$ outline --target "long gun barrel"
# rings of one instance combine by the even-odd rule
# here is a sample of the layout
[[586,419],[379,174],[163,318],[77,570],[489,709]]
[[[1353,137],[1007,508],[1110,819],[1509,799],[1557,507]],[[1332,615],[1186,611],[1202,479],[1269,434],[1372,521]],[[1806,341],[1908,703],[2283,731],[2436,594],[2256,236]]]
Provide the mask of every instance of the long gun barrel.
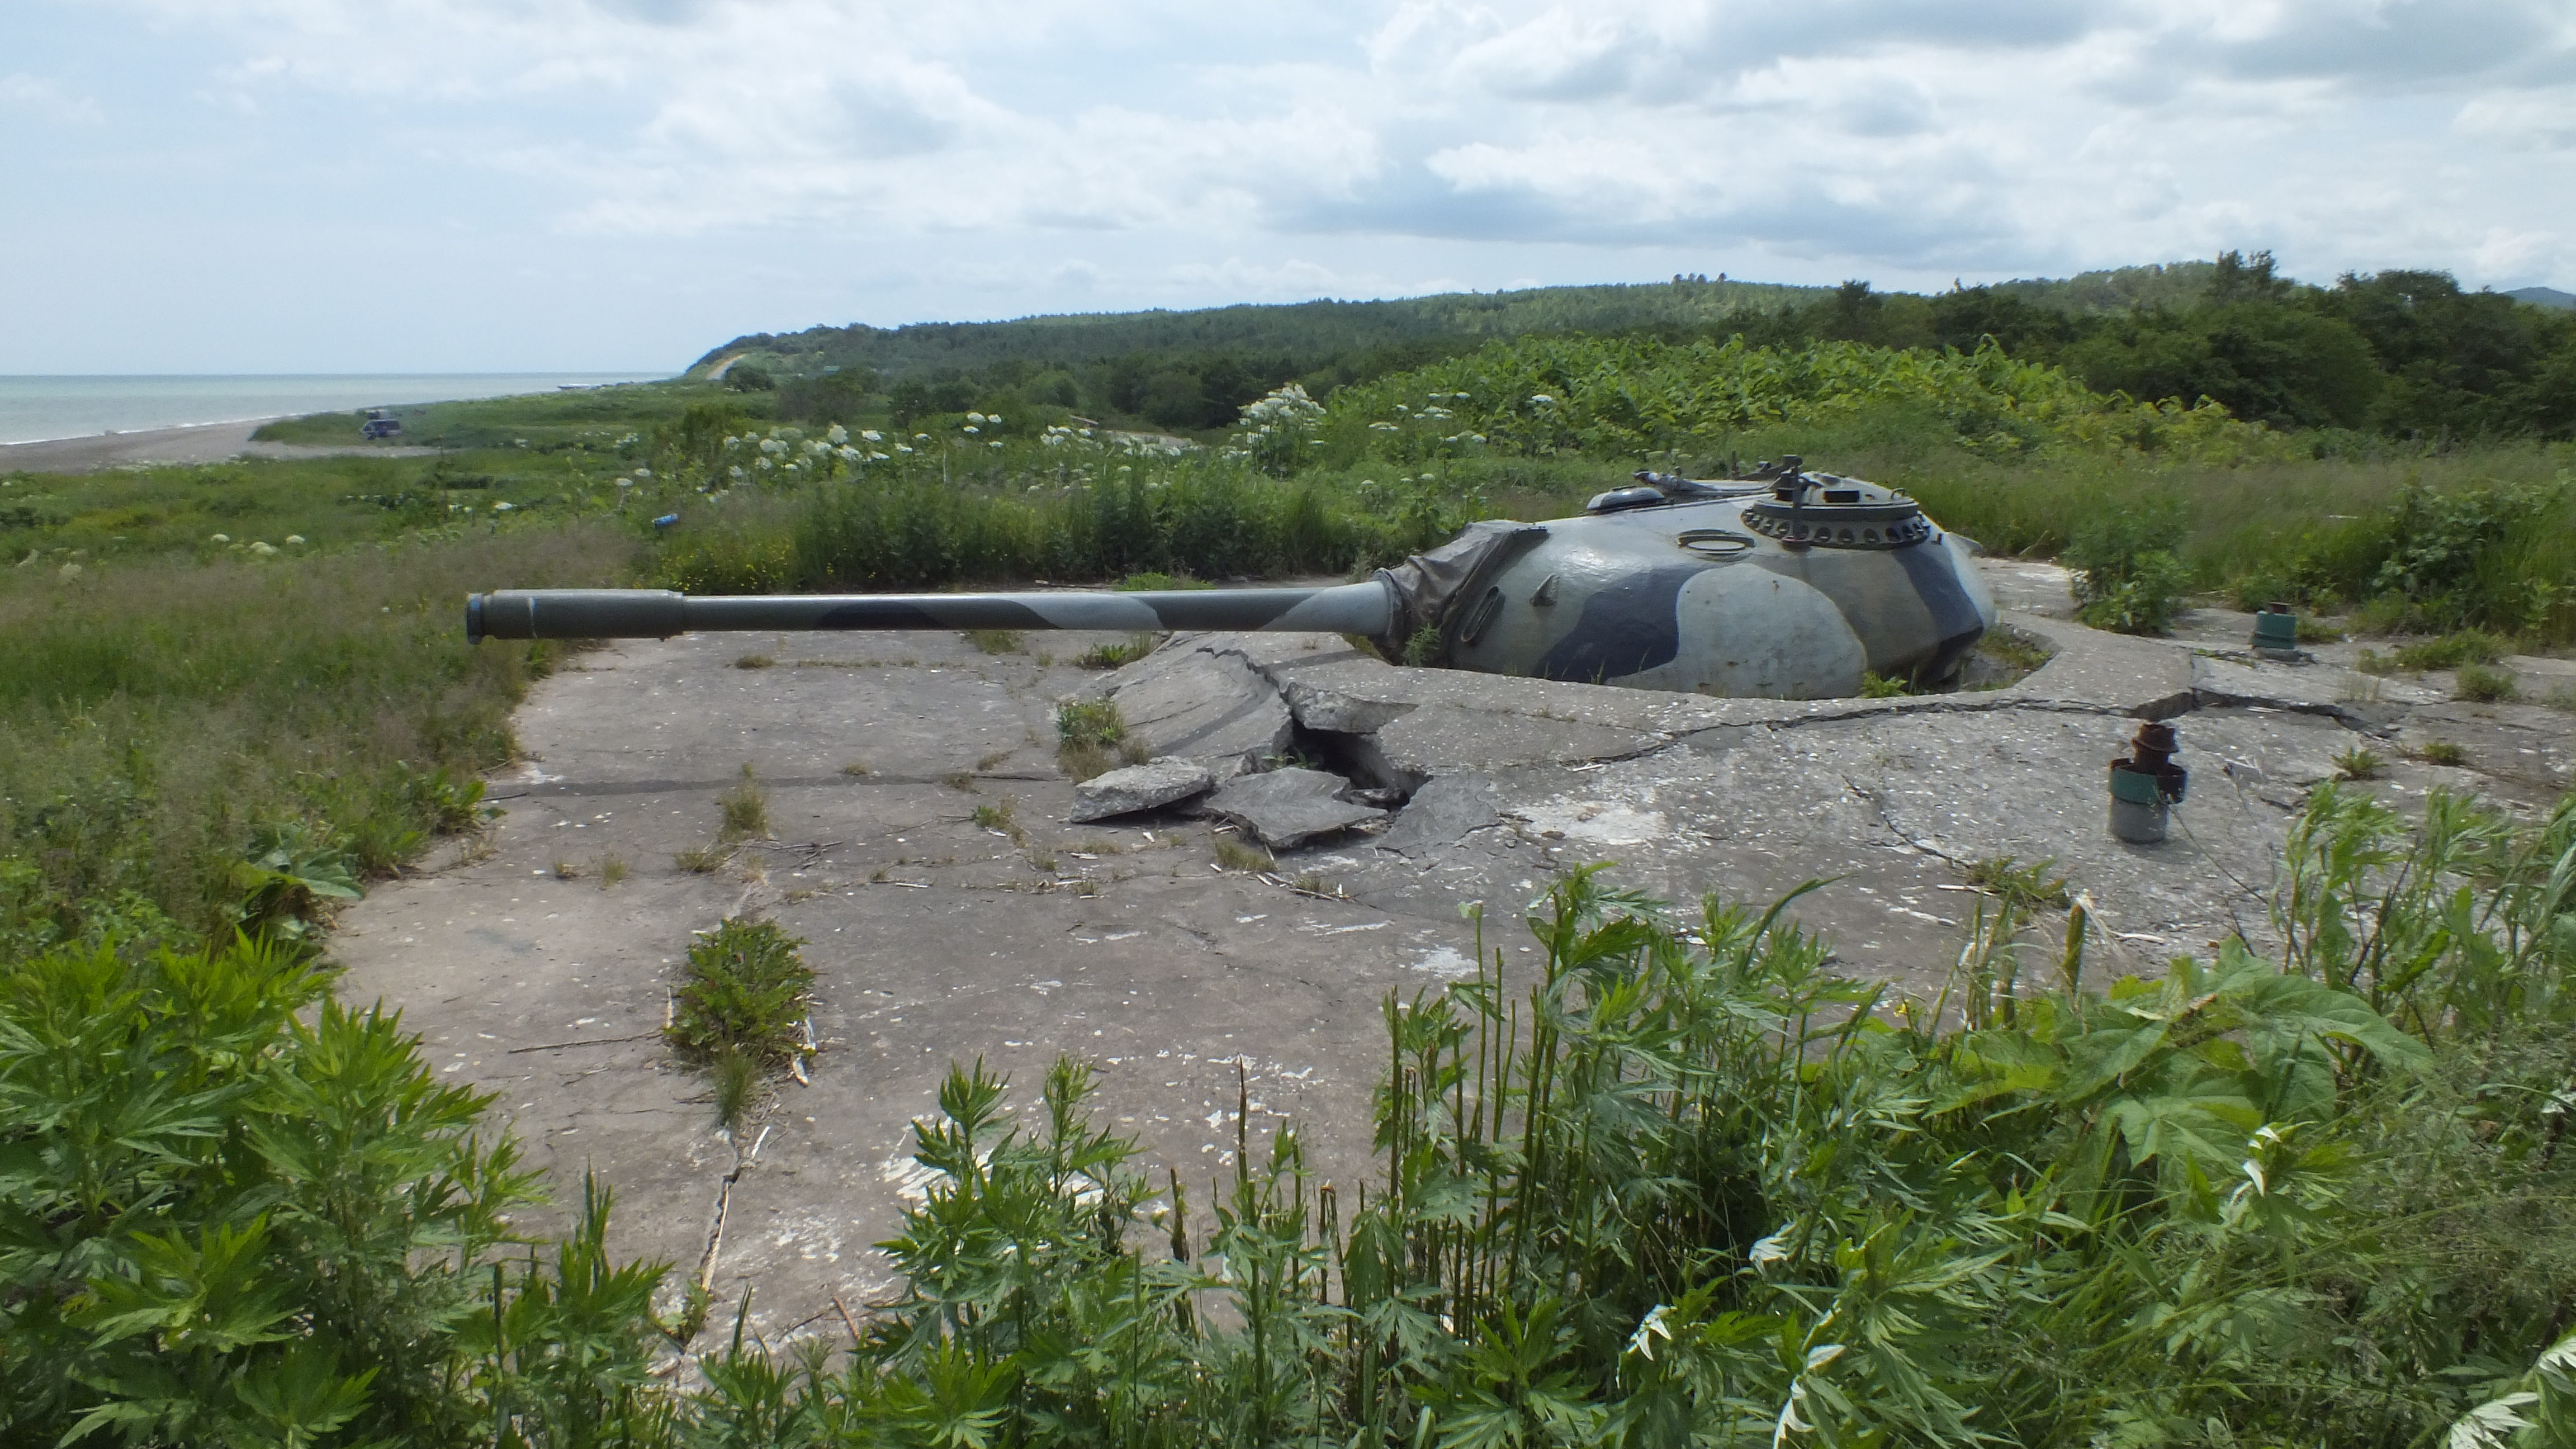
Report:
[[1312,589],[882,595],[690,596],[669,590],[504,590],[467,597],[467,639],[604,638],[664,638],[697,631],[956,630],[971,629],[1146,631],[1194,630],[1331,632],[1381,636],[1390,634],[1397,602],[1384,580]]

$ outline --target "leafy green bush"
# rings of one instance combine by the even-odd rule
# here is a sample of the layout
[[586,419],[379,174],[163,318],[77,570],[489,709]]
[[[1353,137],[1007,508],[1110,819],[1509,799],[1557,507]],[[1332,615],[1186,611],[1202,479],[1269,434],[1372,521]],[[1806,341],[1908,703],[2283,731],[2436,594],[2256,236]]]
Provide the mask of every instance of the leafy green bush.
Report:
[[575,1232],[545,1262],[512,1236],[509,1215],[538,1201],[538,1180],[483,1114],[492,1098],[437,1081],[393,1016],[348,1009],[324,995],[325,974],[285,950],[242,941],[215,953],[59,951],[13,962],[0,977],[0,1417],[0,1438],[17,1445],[68,1442],[103,1431],[125,1442],[182,1445],[488,1442],[493,1423],[517,1423],[529,1442],[612,1443],[660,1418],[644,1375],[655,1331],[648,1305],[662,1266],[609,1267],[601,1247],[610,1199],[594,1184]]
[[2080,620],[2093,627],[2131,634],[2166,633],[2179,606],[2188,577],[2175,552],[2185,528],[2179,509],[2168,506],[2128,508],[2102,512],[2077,529],[2062,557],[2076,573],[2074,588]]
[[673,1023],[665,1034],[676,1050],[693,1061],[707,1061],[726,1051],[737,1052],[764,1067],[783,1067],[800,1049],[799,1025],[810,1011],[815,972],[803,962],[797,948],[804,944],[770,921],[730,917],[691,944],[682,982],[676,991]]
[[2289,456],[2292,446],[2258,426],[2239,423],[2215,404],[2145,403],[2091,390],[2059,369],[2015,360],[1989,343],[1967,353],[1901,349],[1831,341],[1778,349],[1748,344],[1744,338],[1668,342],[1651,339],[1556,336],[1496,341],[1468,354],[1337,392],[1329,399],[1319,455],[1340,464],[1368,455],[1406,463],[1493,453],[1533,455],[1561,452],[1630,458],[1679,451],[1723,457],[1748,434],[1783,423],[1829,423],[1874,408],[1904,412],[1908,431],[1941,436],[1974,453],[2011,458],[2034,452],[2081,455],[2146,453],[2214,461]]
[[2563,472],[2556,484],[2544,486],[2474,487],[2443,493],[2411,485],[2397,499],[2389,525],[2391,548],[2371,584],[2375,592],[2402,596],[2422,618],[2439,628],[2480,628],[2515,634],[2542,625],[2567,595],[2576,559],[2562,527],[2547,526],[2566,515],[2572,486]]

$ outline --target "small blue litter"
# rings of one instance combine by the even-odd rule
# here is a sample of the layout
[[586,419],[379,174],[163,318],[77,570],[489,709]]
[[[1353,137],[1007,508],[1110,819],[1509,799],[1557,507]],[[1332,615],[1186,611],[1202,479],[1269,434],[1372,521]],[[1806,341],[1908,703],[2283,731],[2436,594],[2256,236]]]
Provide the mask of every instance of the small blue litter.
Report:
[[652,526],[658,529],[668,528],[676,525],[680,519],[680,515],[674,513],[652,519]]

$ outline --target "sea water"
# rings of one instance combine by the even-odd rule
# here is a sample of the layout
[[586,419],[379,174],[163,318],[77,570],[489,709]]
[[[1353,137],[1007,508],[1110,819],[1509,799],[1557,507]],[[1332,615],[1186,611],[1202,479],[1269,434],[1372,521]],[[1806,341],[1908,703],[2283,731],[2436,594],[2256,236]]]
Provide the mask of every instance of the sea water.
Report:
[[0,443],[39,441],[349,409],[496,397],[610,383],[655,380],[664,373],[548,373],[234,375],[0,375]]

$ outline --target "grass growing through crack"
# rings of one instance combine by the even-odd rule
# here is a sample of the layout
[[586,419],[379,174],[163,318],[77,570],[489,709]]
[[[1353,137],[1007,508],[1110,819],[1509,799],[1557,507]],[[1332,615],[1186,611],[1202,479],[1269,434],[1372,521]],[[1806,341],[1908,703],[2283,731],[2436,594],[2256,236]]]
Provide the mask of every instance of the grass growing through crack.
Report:
[[2332,762],[2341,778],[2353,781],[2369,781],[2379,778],[2384,771],[2387,761],[2377,753],[2365,746],[2355,746],[2332,757]]
[[2518,697],[2519,691],[2516,679],[2510,672],[2481,664],[2471,663],[2459,667],[2454,684],[2454,698],[2466,702],[2489,703],[2509,701]]
[[976,806],[971,815],[976,826],[1008,836],[1015,844],[1026,844],[1026,832],[1017,822],[1015,816],[1015,800],[1004,798],[996,802]]
[[599,867],[599,881],[602,889],[612,889],[623,882],[630,873],[629,864],[621,854],[612,851],[602,855]]
[[964,631],[966,639],[982,653],[989,655],[1014,654],[1024,652],[1024,643],[1019,631],[1007,629],[974,629]]
[[2430,740],[2421,745],[2417,752],[2420,758],[2427,763],[2436,765],[2458,767],[2467,765],[2469,752],[2463,746],[2455,742],[2443,740]]
[[1077,782],[1089,780],[1116,767],[1120,762],[1141,763],[1146,754],[1140,742],[1130,740],[1114,700],[1068,700],[1059,705],[1055,718],[1059,742],[1057,756],[1061,768]]
[[746,839],[767,837],[771,832],[767,812],[768,796],[758,783],[754,767],[747,761],[741,768],[738,783],[719,797],[722,820],[718,838],[719,843],[728,844]]
[[737,1125],[757,1094],[763,1074],[788,1067],[802,1048],[801,1025],[811,1010],[814,973],[797,950],[803,943],[770,921],[731,917],[691,943],[682,982],[674,995],[673,1022],[664,1035],[680,1057],[709,1071],[719,1117],[729,1129]]
[[1094,669],[1116,669],[1146,656],[1157,646],[1157,636],[1149,633],[1137,633],[1124,640],[1099,644],[1079,655],[1075,661],[1079,667]]
[[1982,890],[2005,898],[2024,911],[2043,906],[2064,909],[2069,902],[2068,881],[2062,876],[2052,877],[2053,857],[2026,866],[2010,856],[1978,860],[1965,867],[1963,874],[1968,883]]
[[1276,869],[1276,862],[1267,852],[1232,835],[1218,835],[1213,846],[1215,864],[1228,871],[1267,872]]

